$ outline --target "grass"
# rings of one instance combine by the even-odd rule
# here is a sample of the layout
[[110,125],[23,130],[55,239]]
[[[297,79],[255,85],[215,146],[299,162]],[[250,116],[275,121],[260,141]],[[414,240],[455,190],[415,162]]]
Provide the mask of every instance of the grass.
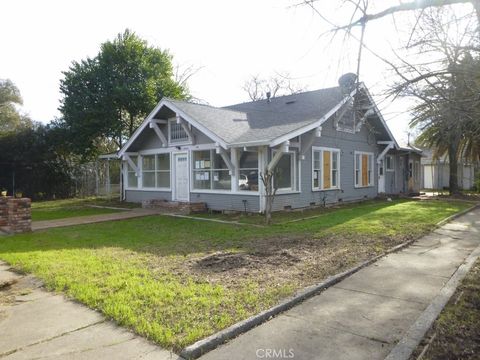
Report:
[[109,317],[167,348],[176,351],[223,328],[272,306],[301,288],[316,283],[329,276],[352,266],[410,238],[417,237],[432,229],[436,222],[470,206],[462,202],[430,201],[400,201],[390,202],[367,202],[330,211],[317,218],[259,228],[159,216],[154,216],[107,223],[60,228],[2,238],[0,245],[0,257],[20,270],[32,273],[41,278],[49,289],[62,292],[95,309],[99,309]]
[[[478,359],[480,352],[480,260],[477,261],[459,286],[449,302],[440,315],[427,335],[426,339],[431,338],[435,335],[423,357],[424,360]],[[418,356],[426,344],[422,343],[418,348],[414,354]]]
[[80,198],[45,201],[32,202],[32,221],[52,220],[72,217],[103,214],[117,212],[122,210],[92,207],[93,206],[106,206],[128,208],[136,206],[135,204],[124,203],[114,200],[110,200],[105,198],[91,197],[90,198],[78,199]]

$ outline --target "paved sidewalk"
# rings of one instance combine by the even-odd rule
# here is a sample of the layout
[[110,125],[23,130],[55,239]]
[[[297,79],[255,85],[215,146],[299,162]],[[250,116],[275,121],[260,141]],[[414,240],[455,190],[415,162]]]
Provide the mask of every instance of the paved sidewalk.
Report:
[[203,356],[203,360],[284,358],[299,359],[384,359],[399,340],[439,293],[441,289],[473,250],[480,245],[480,209],[476,209],[443,226],[432,233],[422,238],[403,251],[389,255],[314,297]]
[[127,210],[120,212],[105,214],[86,216],[82,216],[60,219],[53,220],[35,221],[32,222],[32,231],[42,230],[44,229],[69,226],[103,222],[121,220],[133,218],[153,215],[160,214],[160,211],[155,209],[149,209],[138,208],[131,210]]
[[[110,359],[121,360],[125,359],[162,360],[181,359],[176,355],[164,350],[127,330],[107,320],[99,313],[72,301],[67,300],[62,296],[53,294],[42,289],[40,281],[31,276],[24,276],[8,271],[9,267],[4,263],[0,262],[0,359],[7,360],[47,359],[51,360],[70,359]],[[6,282],[14,285],[5,287]]]

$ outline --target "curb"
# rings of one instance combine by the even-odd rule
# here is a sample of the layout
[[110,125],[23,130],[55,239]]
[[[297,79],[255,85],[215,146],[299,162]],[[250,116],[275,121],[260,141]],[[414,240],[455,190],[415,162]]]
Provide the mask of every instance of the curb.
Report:
[[320,292],[332,286],[385,256],[394,252],[401,250],[416,241],[418,239],[413,239],[396,246],[388,250],[382,254],[376,256],[356,266],[338,274],[331,276],[321,283],[305,288],[299,292],[293,297],[284,301],[273,307],[250,317],[195,343],[185,348],[181,351],[180,356],[185,359],[195,359],[217,347],[227,341],[265,322],[271,318],[316,295]]
[[435,225],[436,228],[440,227],[453,220],[477,208],[478,207],[480,207],[480,204],[478,203],[468,208],[450,216],[442,220],[436,224]]
[[463,263],[455,272],[439,293],[417,319],[413,325],[408,330],[404,336],[391,351],[384,360],[408,360],[412,354],[440,314],[454,293],[459,285],[476,261],[480,256],[480,245],[472,251],[472,252]]

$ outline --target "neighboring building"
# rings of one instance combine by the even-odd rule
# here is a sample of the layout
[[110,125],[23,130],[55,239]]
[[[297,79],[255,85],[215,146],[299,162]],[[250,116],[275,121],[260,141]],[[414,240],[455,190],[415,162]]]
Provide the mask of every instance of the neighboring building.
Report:
[[274,183],[278,189],[273,206],[275,210],[298,208],[327,203],[374,198],[380,193],[418,193],[421,185],[420,166],[421,153],[418,149],[402,147],[398,145],[364,85],[355,86],[351,76],[346,83],[344,75],[343,86],[229,106],[220,108],[163,98],[120,151],[119,156],[123,161],[124,185],[124,200],[136,202],[154,199],[185,202],[205,202],[210,209],[258,212],[265,209],[265,197],[260,175],[267,167],[275,169]]
[[[429,149],[424,149],[423,151],[425,156],[421,159],[422,169],[422,188],[427,189],[449,189],[449,177],[450,167],[448,159],[448,154],[434,159],[433,150]],[[474,187],[475,175],[475,166],[467,161],[465,160],[460,160],[458,166],[458,183],[460,189],[469,190]]]

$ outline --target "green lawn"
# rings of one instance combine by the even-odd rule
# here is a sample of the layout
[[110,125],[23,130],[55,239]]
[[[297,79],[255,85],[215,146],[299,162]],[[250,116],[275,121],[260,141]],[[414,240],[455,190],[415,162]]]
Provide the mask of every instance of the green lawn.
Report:
[[135,206],[134,204],[124,203],[118,201],[102,198],[90,197],[92,198],[77,199],[79,198],[36,202],[32,202],[32,221],[50,220],[81,216],[93,215],[117,212],[122,210],[109,209],[93,207],[91,206],[105,206],[129,208]]
[[408,239],[419,236],[432,229],[438,221],[469,206],[460,202],[449,203],[445,201],[404,201],[368,202],[331,211],[313,219],[261,228],[158,216],[48,230],[2,238],[0,242],[0,257],[20,270],[33,273],[42,279],[48,288],[64,293],[93,308],[98,309],[108,316],[165,347],[177,351],[185,346],[277,303],[301,288],[316,283],[329,276],[352,266]]

